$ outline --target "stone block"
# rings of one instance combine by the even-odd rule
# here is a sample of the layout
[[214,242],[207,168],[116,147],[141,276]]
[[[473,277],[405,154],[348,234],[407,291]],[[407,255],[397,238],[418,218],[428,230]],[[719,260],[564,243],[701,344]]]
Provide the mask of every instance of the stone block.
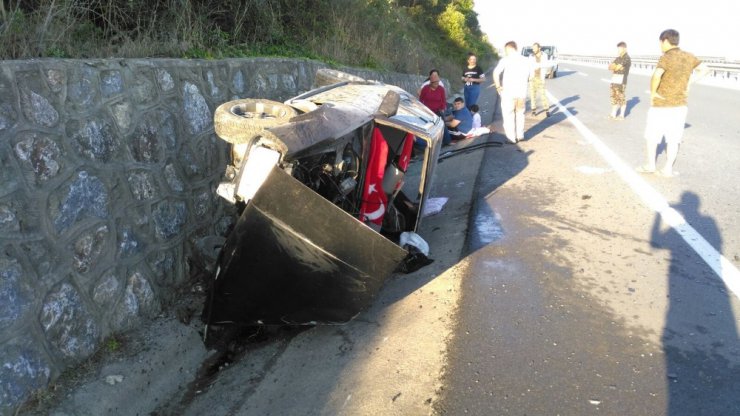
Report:
[[83,65],[70,67],[67,83],[67,99],[71,108],[83,113],[87,112],[90,108],[94,108],[94,103],[98,96],[98,72],[89,66]]
[[21,162],[21,164],[26,166],[33,175],[33,180],[28,183],[33,184],[41,184],[58,175],[61,168],[63,157],[58,138],[35,132],[27,131],[17,135],[17,141],[14,147],[16,156]]
[[141,271],[135,271],[129,276],[122,300],[119,304],[115,314],[112,318],[114,330],[119,331],[132,328],[143,319],[155,317],[160,309],[160,305],[157,299],[150,283],[146,276]]
[[96,176],[90,176],[87,171],[81,171],[74,180],[65,187],[60,188],[64,195],[58,198],[58,204],[52,203],[51,210],[51,218],[53,218],[53,223],[57,232],[62,233],[82,219],[88,217],[93,217],[101,219],[107,218],[109,214],[108,199],[109,201],[109,194],[107,189],[103,182]]
[[107,71],[102,71],[100,76],[101,80],[101,92],[104,97],[109,97],[123,93],[124,87],[123,77],[120,70],[105,70]]
[[28,291],[23,289],[24,281],[28,279],[21,265],[16,259],[3,256],[0,259],[0,298],[3,302],[0,302],[0,331],[8,329],[22,319],[29,310],[32,304],[32,298]]
[[183,115],[187,125],[187,132],[193,135],[199,134],[213,128],[213,114],[209,107],[207,102],[201,93],[197,85],[187,82],[183,85]]
[[51,372],[51,365],[33,340],[26,339],[19,342],[9,342],[0,347],[0,414],[13,414],[13,409],[23,403],[35,390],[45,387],[50,380]]
[[134,199],[139,201],[150,200],[158,196],[158,191],[156,183],[150,171],[141,169],[138,169],[127,173],[127,180]]
[[74,270],[81,274],[89,272],[98,262],[101,255],[104,251],[110,231],[107,225],[97,225],[81,234],[74,243],[74,248],[72,265]]
[[168,241],[179,235],[182,231],[188,217],[187,212],[187,207],[184,201],[170,199],[166,199],[156,204],[153,209],[152,216],[154,224],[156,238],[162,241]]
[[172,91],[175,87],[175,83],[171,74],[167,69],[160,68],[155,71],[156,75],[156,79],[159,86],[162,91],[166,93]]
[[121,225],[119,224],[117,228],[119,231],[117,241],[117,257],[122,259],[129,258],[138,254],[145,250],[145,244],[135,233],[132,226],[128,225]]
[[71,363],[78,362],[92,354],[95,350],[99,342],[100,332],[94,318],[90,313],[79,292],[73,285],[67,282],[63,282],[54,289],[45,297],[39,319],[47,338],[49,342],[61,356],[64,360]]
[[71,120],[66,123],[66,133],[68,137],[71,137],[77,152],[82,156],[90,161],[103,163],[111,161],[117,154],[120,144],[114,128],[109,119],[104,116],[97,115],[81,120]]

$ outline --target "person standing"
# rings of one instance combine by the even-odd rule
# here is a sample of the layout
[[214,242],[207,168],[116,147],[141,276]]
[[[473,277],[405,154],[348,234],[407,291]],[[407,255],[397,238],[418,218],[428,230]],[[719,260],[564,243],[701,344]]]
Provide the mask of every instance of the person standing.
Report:
[[516,143],[524,138],[524,116],[528,82],[532,69],[531,61],[519,54],[516,42],[510,41],[505,44],[505,55],[499,62],[493,72],[493,79],[497,92],[499,93],[505,134],[509,142]]
[[625,93],[629,71],[631,66],[631,59],[627,52],[627,47],[626,43],[622,41],[617,44],[618,52],[618,56],[609,64],[608,68],[612,73],[610,85],[610,100],[612,108],[610,114],[610,118],[616,120],[624,120],[626,111],[626,102]]
[[[678,174],[673,169],[682,139],[687,112],[688,92],[690,83],[695,81],[707,74],[708,70],[707,66],[692,54],[679,49],[679,32],[673,29],[666,29],[659,36],[660,46],[663,53],[658,62],[650,82],[650,88],[651,106],[648,111],[645,133],[646,143],[646,163],[636,169],[642,173],[656,173],[656,165],[657,147],[664,138],[666,143],[666,161],[662,170],[657,172],[669,178]],[[692,77],[695,70],[697,74]]]
[[541,99],[542,106],[546,113],[546,117],[550,117],[548,98],[547,100],[545,89],[545,80],[549,63],[546,56],[542,51],[539,43],[534,43],[532,46],[532,55],[529,56],[532,61],[532,73],[530,79],[530,104],[533,117],[537,115],[537,104],[536,99],[538,95]]
[[468,108],[472,105],[477,103],[478,98],[480,94],[481,84],[485,79],[485,75],[481,68],[477,64],[477,57],[472,52],[468,54],[467,65],[464,70],[462,76],[462,80],[464,84],[463,98],[465,103]]

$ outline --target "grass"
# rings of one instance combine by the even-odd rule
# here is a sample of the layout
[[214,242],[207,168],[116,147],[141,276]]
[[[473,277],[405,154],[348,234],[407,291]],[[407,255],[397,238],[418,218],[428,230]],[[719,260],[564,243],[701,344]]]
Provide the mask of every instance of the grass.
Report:
[[71,58],[131,58],[164,57],[210,59],[262,56],[309,58],[331,63],[395,72],[426,74],[430,68],[438,68],[444,77],[456,79],[464,64],[467,51],[472,50],[478,53],[482,65],[490,64],[495,57],[492,47],[483,38],[472,10],[472,1],[439,0],[428,6],[398,0],[201,0],[0,0],[0,59],[24,59],[42,57]]

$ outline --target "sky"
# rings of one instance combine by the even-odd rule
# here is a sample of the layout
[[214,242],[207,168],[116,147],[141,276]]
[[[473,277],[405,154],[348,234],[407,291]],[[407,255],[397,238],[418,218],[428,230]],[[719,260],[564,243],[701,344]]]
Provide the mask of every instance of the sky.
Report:
[[663,30],[670,28],[680,31],[680,48],[699,56],[723,57],[740,61],[740,3],[736,0],[669,1],[651,0],[616,0],[611,2],[600,0],[565,0],[557,1],[529,0],[525,1],[509,0],[475,0],[475,8],[482,31],[487,34],[490,42],[501,52],[505,43],[510,40],[515,40],[520,47],[536,42],[542,45],[556,45],[561,54],[616,55],[616,43],[626,41],[630,55],[661,55],[658,38]]

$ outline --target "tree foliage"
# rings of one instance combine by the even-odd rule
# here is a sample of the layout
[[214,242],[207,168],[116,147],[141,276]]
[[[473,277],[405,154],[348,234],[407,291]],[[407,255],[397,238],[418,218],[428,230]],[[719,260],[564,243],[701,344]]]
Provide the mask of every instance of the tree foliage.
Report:
[[480,30],[471,0],[20,0],[0,0],[0,58],[17,59],[54,56],[76,58],[107,57],[180,57],[213,58],[274,55],[307,57],[347,65],[414,73],[426,72],[431,67],[443,68],[447,61],[461,68],[468,51],[475,51],[484,63],[494,60],[493,49]]

